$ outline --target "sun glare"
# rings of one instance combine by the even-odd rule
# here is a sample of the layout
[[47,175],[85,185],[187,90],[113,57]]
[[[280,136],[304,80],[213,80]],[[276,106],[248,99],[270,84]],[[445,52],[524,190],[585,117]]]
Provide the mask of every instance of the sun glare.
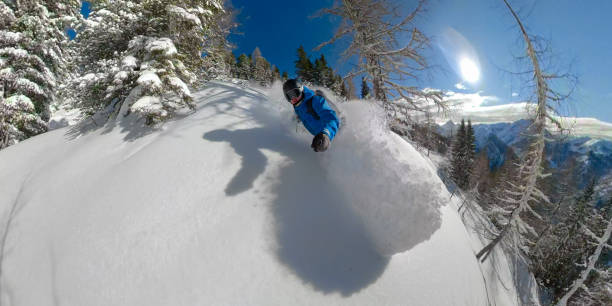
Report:
[[466,81],[470,83],[474,83],[478,81],[480,77],[480,72],[478,66],[470,59],[466,57],[465,57],[461,59],[459,64],[462,76],[462,78]]

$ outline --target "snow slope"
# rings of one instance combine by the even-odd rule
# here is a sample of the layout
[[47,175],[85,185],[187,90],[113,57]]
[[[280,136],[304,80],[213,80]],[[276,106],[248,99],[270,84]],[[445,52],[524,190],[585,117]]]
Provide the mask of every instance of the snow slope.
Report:
[[469,236],[431,162],[423,158],[409,143],[383,129],[378,110],[364,103],[342,104],[347,121],[327,153],[315,154],[309,147],[312,137],[298,128],[278,86],[267,92],[216,81],[195,94],[198,109],[156,129],[145,128],[131,116],[103,127],[85,125],[58,129],[0,151],[0,207],[2,230],[0,288],[1,305],[438,305],[513,305],[517,294],[506,273],[483,275],[474,255],[474,240]]

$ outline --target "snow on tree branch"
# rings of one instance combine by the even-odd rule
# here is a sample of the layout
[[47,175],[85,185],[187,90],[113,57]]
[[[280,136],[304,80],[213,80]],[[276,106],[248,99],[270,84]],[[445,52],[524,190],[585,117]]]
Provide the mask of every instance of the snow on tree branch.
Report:
[[[502,201],[511,206],[515,207],[503,231],[475,256],[479,259],[484,260],[495,246],[504,239],[504,235],[517,231],[521,233],[527,232],[537,236],[537,232],[521,217],[521,212],[527,212],[539,219],[543,218],[532,208],[536,203],[543,202],[550,205],[550,200],[537,186],[538,180],[543,177],[542,164],[545,146],[546,130],[546,121],[548,117],[549,101],[554,102],[558,101],[549,98],[548,94],[553,92],[545,73],[541,70],[539,55],[543,54],[543,50],[536,40],[528,34],[520,19],[507,0],[503,0],[510,13],[518,26],[525,45],[525,58],[529,59],[532,69],[528,72],[532,73],[531,79],[535,82],[535,93],[537,100],[531,126],[527,129],[531,139],[531,143],[519,166],[519,172],[516,184],[511,182],[507,183],[506,193],[508,196]],[[521,235],[513,235],[518,243],[515,247],[522,250],[521,240],[517,239]]]
[[[77,89],[72,93],[76,98],[76,106],[91,115],[99,111],[109,112],[107,117],[132,113],[138,113],[145,117],[149,124],[165,121],[181,108],[194,109],[193,98],[188,87],[195,85],[201,71],[210,72],[217,61],[223,62],[219,55],[227,44],[225,23],[222,19],[227,13],[220,0],[174,1],[152,1],[136,2],[120,0],[118,1],[94,1],[90,19],[84,22],[76,42],[82,51],[79,61],[84,68],[83,75],[74,81]],[[106,110],[111,104],[114,109]]]
[[[410,110],[425,111],[424,108],[429,107],[428,103],[421,103],[426,100],[440,109],[444,110],[448,107],[439,92],[426,92],[413,86],[406,86],[404,81],[410,79],[418,79],[418,72],[425,70],[429,67],[423,53],[429,44],[429,40],[414,24],[415,19],[424,12],[425,0],[418,1],[415,8],[403,18],[399,18],[395,12],[402,9],[393,7],[390,1],[346,0],[337,0],[332,8],[322,10],[319,15],[327,14],[342,17],[342,22],[333,37],[317,46],[316,50],[333,43],[347,36],[350,40],[350,44],[343,52],[343,58],[348,59],[356,55],[358,59],[357,70],[350,72],[351,77],[364,72],[367,76],[367,80],[371,82],[375,99],[382,102],[388,110],[397,112],[399,108],[406,107]],[[409,33],[408,41],[400,43],[397,38],[402,33]]]
[[561,306],[565,306],[575,293],[579,289],[583,287],[588,277],[592,271],[595,271],[595,266],[598,261],[602,251],[606,245],[606,242],[609,241],[612,236],[612,219],[610,219],[604,233],[600,238],[594,235],[596,239],[599,243],[595,251],[589,258],[587,267],[581,272],[580,276],[572,285],[569,290],[559,301],[556,305]]

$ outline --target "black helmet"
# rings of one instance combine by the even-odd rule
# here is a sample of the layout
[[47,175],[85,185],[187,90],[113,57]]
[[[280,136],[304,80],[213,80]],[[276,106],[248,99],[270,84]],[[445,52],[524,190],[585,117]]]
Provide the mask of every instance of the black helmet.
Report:
[[302,93],[303,89],[301,82],[297,79],[289,79],[283,83],[283,90],[285,97],[287,101],[291,101],[291,99],[295,97],[299,97]]

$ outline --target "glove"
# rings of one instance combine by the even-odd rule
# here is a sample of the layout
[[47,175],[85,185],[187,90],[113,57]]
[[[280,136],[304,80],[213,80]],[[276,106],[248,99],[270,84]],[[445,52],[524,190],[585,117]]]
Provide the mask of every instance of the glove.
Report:
[[330,140],[328,135],[324,133],[318,133],[314,138],[312,143],[311,148],[313,148],[315,152],[323,152],[327,150],[330,144]]

